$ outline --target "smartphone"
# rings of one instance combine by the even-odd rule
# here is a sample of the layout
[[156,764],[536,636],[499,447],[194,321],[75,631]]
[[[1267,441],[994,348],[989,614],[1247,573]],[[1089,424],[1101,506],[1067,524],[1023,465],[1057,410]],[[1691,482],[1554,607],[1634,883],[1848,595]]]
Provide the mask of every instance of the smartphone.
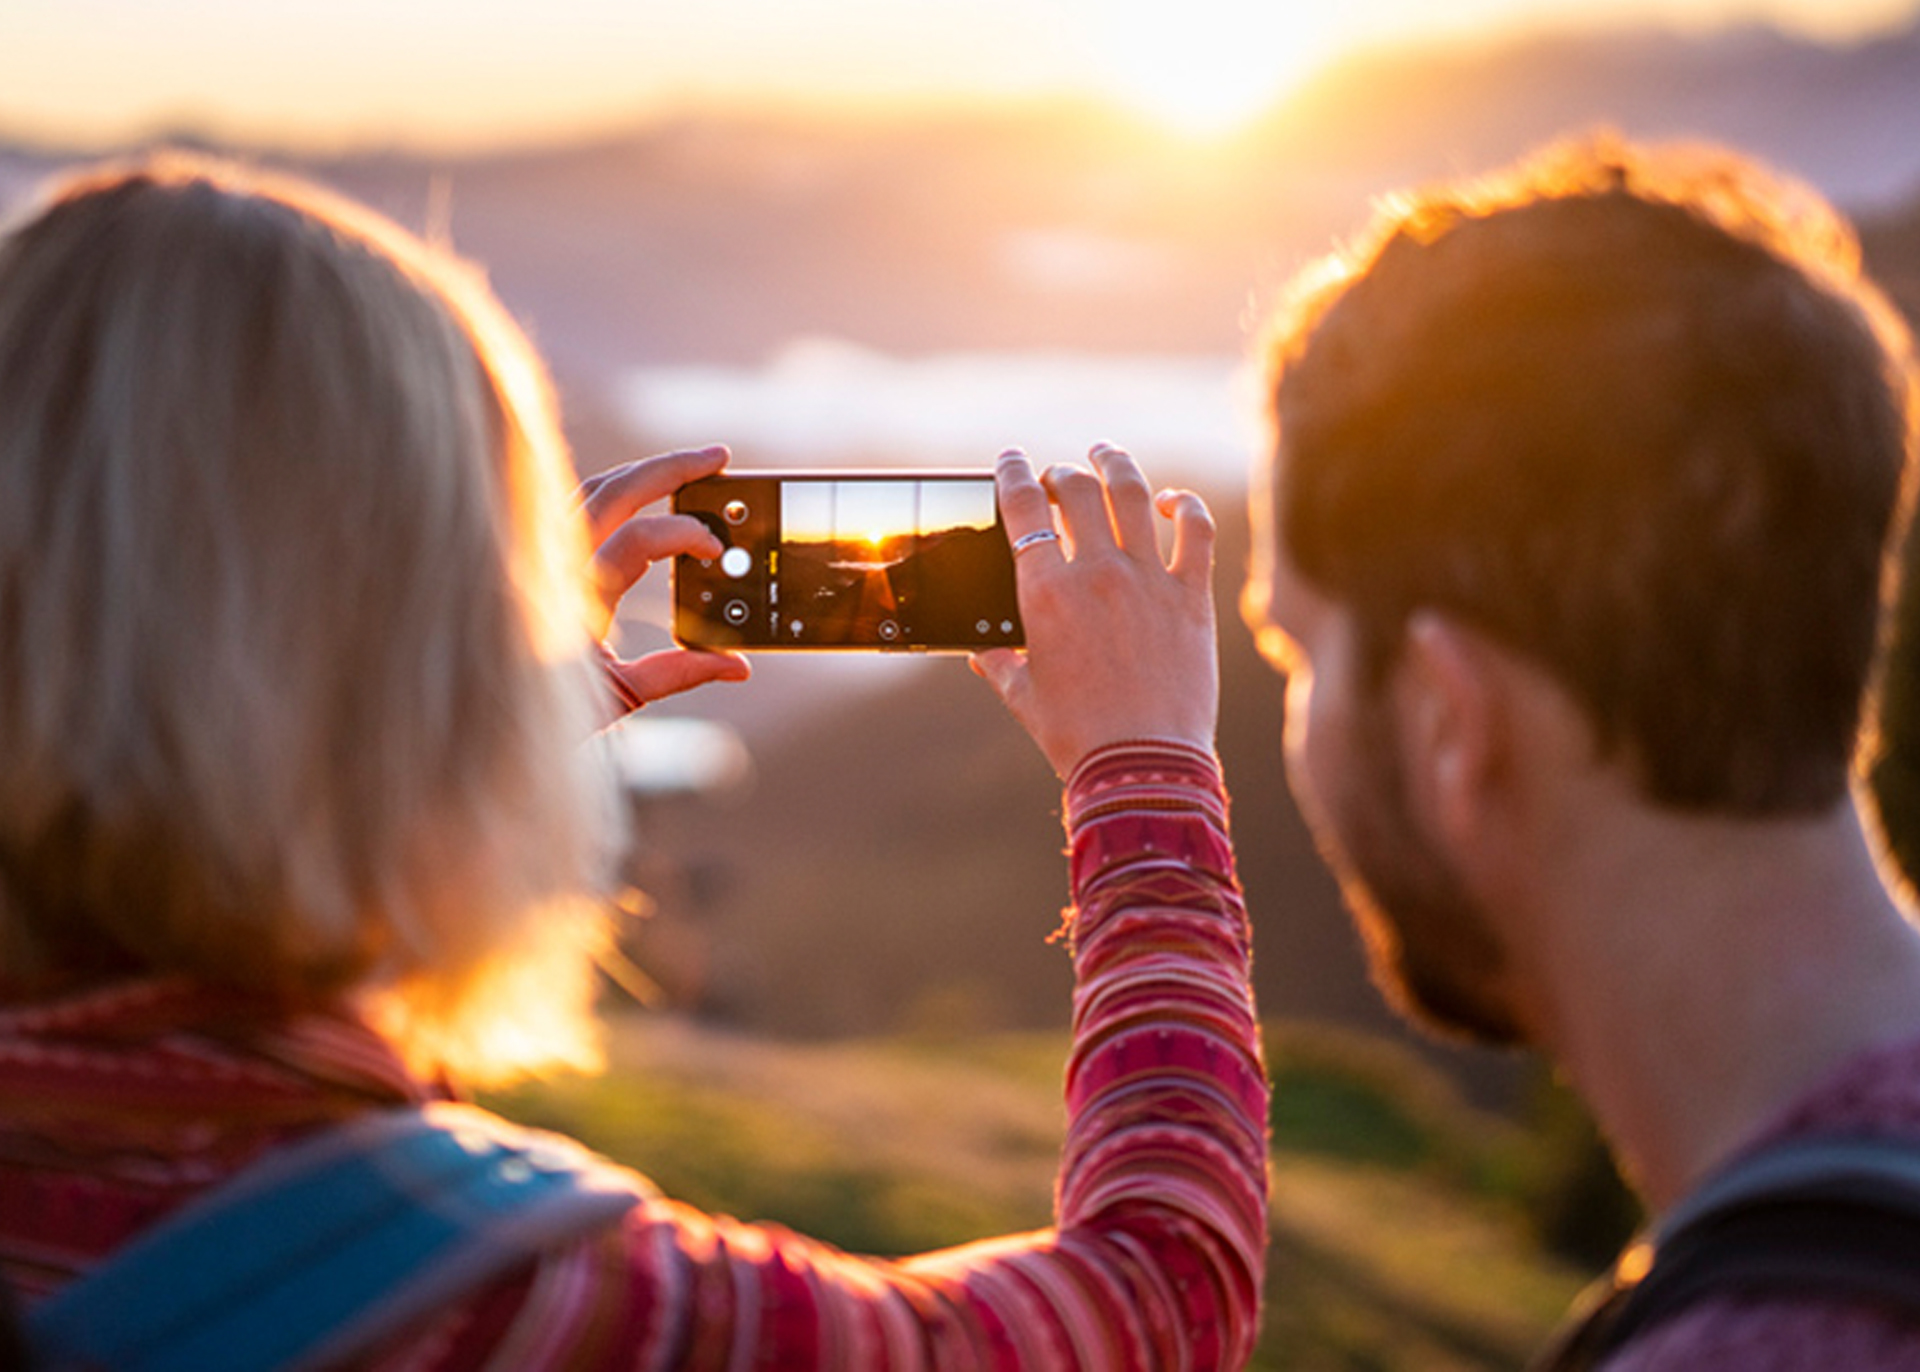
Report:
[[676,557],[674,571],[674,637],[684,646],[740,650],[962,652],[1022,644],[1013,563],[991,475],[979,471],[844,471],[729,472],[688,484],[675,494],[674,510],[703,520],[726,546],[718,558]]

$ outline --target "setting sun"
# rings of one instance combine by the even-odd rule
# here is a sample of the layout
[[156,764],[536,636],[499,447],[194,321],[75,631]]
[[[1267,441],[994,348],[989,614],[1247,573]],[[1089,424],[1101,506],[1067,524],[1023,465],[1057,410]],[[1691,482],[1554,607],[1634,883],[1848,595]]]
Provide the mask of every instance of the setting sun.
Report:
[[1187,0],[1172,14],[1160,6],[1114,5],[1100,11],[1093,41],[1113,96],[1181,132],[1201,137],[1230,132],[1275,103],[1334,52],[1340,40],[1337,22],[1324,8],[1274,4],[1252,7],[1243,0]]
[[1451,0],[1347,0],[1337,5],[1241,0],[1190,0],[1169,7],[1138,0],[817,0],[710,0],[671,8],[609,0],[552,0],[534,20],[512,0],[434,0],[399,6],[368,0],[263,7],[257,0],[92,0],[9,0],[0,6],[0,130],[56,143],[109,141],[186,133],[294,145],[495,147],[579,136],[690,108],[829,106],[891,110],[1058,95],[1107,97],[1196,138],[1228,132],[1281,101],[1324,64],[1374,43],[1479,35],[1543,24],[1653,22],[1698,26],[1764,20],[1837,42],[1910,22],[1920,0]]

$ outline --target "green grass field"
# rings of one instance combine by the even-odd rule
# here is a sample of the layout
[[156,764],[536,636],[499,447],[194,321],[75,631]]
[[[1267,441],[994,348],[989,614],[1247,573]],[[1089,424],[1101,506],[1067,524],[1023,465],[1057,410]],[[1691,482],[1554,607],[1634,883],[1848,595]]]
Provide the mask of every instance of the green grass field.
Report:
[[[792,1043],[734,1035],[675,1018],[628,1015],[612,1022],[609,1073],[601,1079],[562,1079],[495,1095],[487,1103],[522,1121],[562,1129],[651,1175],[669,1193],[715,1211],[783,1223],[858,1252],[897,1255],[1049,1223],[1053,1166],[1063,1123],[1058,1087],[1064,1044],[1055,1034]],[[1509,1124],[1465,1108],[1422,1066],[1376,1043],[1320,1030],[1272,1029],[1267,1045],[1276,1081],[1273,1234],[1266,1327],[1254,1367],[1314,1372],[1461,1372],[1519,1367],[1587,1276],[1543,1254],[1523,1213],[1529,1178],[1538,1174],[1538,1143]]]

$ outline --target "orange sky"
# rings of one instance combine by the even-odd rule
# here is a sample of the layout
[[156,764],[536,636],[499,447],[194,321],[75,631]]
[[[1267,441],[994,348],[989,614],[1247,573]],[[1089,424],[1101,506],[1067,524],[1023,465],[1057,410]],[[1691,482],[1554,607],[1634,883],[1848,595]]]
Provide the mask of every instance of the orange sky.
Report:
[[1268,105],[1319,64],[1359,44],[1514,27],[1647,20],[1694,25],[1758,19],[1843,39],[1912,19],[1920,0],[1402,0],[1343,0],[1309,5],[1278,0],[754,0],[409,0],[9,0],[0,5],[0,135],[92,143],[182,129],[261,142],[464,145],[535,141],[614,124],[681,103],[838,99],[864,102],[1095,93],[1116,98],[1180,128],[1217,130]]

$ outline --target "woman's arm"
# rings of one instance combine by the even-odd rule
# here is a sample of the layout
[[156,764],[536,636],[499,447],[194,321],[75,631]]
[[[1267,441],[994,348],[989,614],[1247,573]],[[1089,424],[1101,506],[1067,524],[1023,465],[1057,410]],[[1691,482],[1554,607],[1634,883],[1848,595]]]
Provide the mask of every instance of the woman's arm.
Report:
[[1065,1081],[1069,1120],[1057,1188],[1057,1226],[894,1262],[852,1256],[779,1228],[708,1215],[671,1200],[643,1201],[619,1231],[555,1256],[528,1281],[494,1293],[444,1328],[443,1358],[416,1365],[452,1369],[510,1352],[520,1368],[718,1369],[1059,1372],[1141,1368],[1233,1369],[1247,1361],[1257,1333],[1265,1251],[1267,1089],[1249,986],[1247,925],[1227,841],[1226,798],[1210,755],[1182,744],[1101,748],[1078,766],[1065,793],[1075,900],[1070,922],[1076,973],[1074,1033]]
[[1069,1121],[1059,1180],[1057,1231],[1014,1242],[977,1245],[908,1262],[904,1270],[936,1284],[958,1306],[972,1302],[983,1325],[1005,1327],[1018,1367],[1238,1367],[1248,1358],[1257,1329],[1266,1244],[1267,1087],[1249,983],[1249,932],[1228,842],[1226,796],[1211,756],[1180,745],[1123,745],[1097,750],[1077,767],[1066,792],[1074,900],[1070,923],[1076,971],[1074,1035],[1065,1079]]
[[[668,1200],[644,1200],[620,1230],[557,1255],[522,1285],[497,1292],[443,1331],[446,1368],[509,1352],[521,1367],[960,1369],[1234,1368],[1244,1363],[1256,1338],[1266,1243],[1267,1087],[1249,981],[1249,930],[1229,844],[1226,793],[1211,748],[1217,703],[1209,515],[1191,494],[1152,496],[1130,457],[1104,446],[1093,453],[1094,471],[1055,468],[1040,480],[1018,453],[1003,457],[998,477],[1010,537],[1057,529],[1058,541],[1028,540],[1017,561],[1028,649],[981,654],[974,662],[1063,775],[1073,903],[1068,924],[1076,975],[1072,1042],[1065,1080],[1068,1126],[1057,1184],[1056,1227],[893,1262],[854,1257],[782,1230],[708,1215]],[[1155,511],[1174,520],[1171,555],[1160,556]]]

